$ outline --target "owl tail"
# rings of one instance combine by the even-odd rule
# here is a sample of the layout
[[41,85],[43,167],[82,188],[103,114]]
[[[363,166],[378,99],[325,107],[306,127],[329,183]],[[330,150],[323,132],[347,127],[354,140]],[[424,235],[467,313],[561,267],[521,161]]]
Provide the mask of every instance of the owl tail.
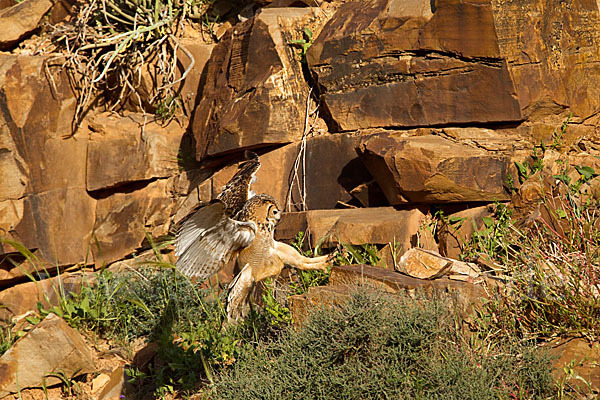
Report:
[[238,274],[229,286],[229,292],[227,300],[227,317],[229,325],[237,325],[237,323],[247,317],[250,309],[249,298],[254,288],[255,282],[252,276],[252,272],[249,264],[246,264],[242,270]]

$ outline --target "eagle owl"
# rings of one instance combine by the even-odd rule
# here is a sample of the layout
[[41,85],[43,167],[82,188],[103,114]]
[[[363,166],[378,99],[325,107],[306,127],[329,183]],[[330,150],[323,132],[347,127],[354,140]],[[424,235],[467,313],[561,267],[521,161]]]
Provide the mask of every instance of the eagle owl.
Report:
[[221,270],[236,257],[240,272],[230,284],[227,305],[228,322],[235,323],[247,315],[249,308],[249,298],[257,282],[279,275],[285,265],[305,270],[327,270],[329,256],[309,258],[303,256],[291,246],[274,240],[274,230],[281,217],[281,208],[274,198],[266,194],[255,195],[249,198],[250,186],[260,166],[259,158],[255,153],[246,152],[247,161],[242,163],[233,177],[223,188],[217,199],[202,207],[194,209],[182,222],[176,237],[177,268],[186,275],[204,280]]

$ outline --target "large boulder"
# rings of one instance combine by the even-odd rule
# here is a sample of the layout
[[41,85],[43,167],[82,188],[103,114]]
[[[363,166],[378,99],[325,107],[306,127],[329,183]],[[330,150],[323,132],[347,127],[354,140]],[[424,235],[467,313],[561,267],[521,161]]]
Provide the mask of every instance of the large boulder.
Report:
[[261,10],[258,15],[230,29],[215,48],[207,65],[206,83],[202,92],[202,98],[197,107],[192,127],[197,143],[197,158],[234,151],[240,148],[289,143],[300,139],[305,129],[305,117],[309,88],[304,80],[300,60],[289,43],[292,38],[292,32],[300,31],[315,15],[311,8],[274,8]]
[[505,154],[485,150],[476,146],[464,144],[447,138],[435,135],[428,135],[412,137],[403,137],[389,132],[366,137],[361,143],[359,149],[362,159],[392,205],[407,203],[438,203],[494,201],[509,200],[509,195],[504,187],[511,164],[511,158]]
[[520,121],[522,117],[509,71],[499,50],[492,9],[488,0],[477,0],[433,2],[426,0],[375,0],[349,3],[342,5],[325,26],[307,54],[309,67],[320,88],[322,104],[329,115],[331,128],[338,131],[377,127],[408,127],[446,124],[485,123],[504,121]]

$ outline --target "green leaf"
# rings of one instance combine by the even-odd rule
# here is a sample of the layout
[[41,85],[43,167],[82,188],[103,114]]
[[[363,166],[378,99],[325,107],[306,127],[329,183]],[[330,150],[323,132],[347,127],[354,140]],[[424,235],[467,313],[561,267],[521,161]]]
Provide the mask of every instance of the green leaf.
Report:
[[571,180],[566,174],[562,174],[558,175],[555,175],[553,176],[554,178],[559,180],[564,183],[564,184],[569,185]]
[[492,228],[494,226],[494,222],[493,218],[489,217],[483,217],[482,220],[484,224],[487,228]]
[[89,312],[90,308],[90,304],[89,299],[88,297],[84,297],[80,304],[80,308],[87,314]]
[[304,33],[309,40],[311,40],[313,36],[313,35],[312,31],[308,28],[305,28],[304,31]]
[[588,166],[575,166],[575,167],[579,174],[583,177],[585,181],[587,181],[598,175],[593,168],[592,168]]
[[527,178],[528,176],[527,168],[522,164],[516,161],[515,160],[515,165],[517,168],[520,176]]
[[557,209],[556,211],[556,215],[560,218],[562,219],[567,218],[567,213],[562,209]]
[[65,316],[64,315],[63,311],[57,306],[53,306],[50,311],[61,317]]
[[462,217],[453,216],[449,217],[448,222],[451,224],[455,224],[463,221],[467,218]]
[[33,325],[35,325],[39,323],[40,322],[40,318],[36,317],[30,316],[28,317],[26,317],[26,321]]

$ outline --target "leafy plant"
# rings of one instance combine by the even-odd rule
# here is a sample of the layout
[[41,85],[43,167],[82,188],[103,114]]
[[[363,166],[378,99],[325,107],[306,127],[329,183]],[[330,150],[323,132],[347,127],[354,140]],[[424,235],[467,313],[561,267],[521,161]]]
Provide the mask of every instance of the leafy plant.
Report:
[[339,265],[363,264],[372,265],[378,265],[380,261],[380,257],[377,253],[377,246],[370,244],[357,245],[343,244],[338,244],[336,255],[333,261]]
[[300,49],[298,53],[301,57],[302,62],[306,63],[306,54],[308,50],[313,43],[314,42],[313,35],[312,31],[308,28],[304,28],[303,33],[303,38],[298,40],[290,40],[289,44]]

